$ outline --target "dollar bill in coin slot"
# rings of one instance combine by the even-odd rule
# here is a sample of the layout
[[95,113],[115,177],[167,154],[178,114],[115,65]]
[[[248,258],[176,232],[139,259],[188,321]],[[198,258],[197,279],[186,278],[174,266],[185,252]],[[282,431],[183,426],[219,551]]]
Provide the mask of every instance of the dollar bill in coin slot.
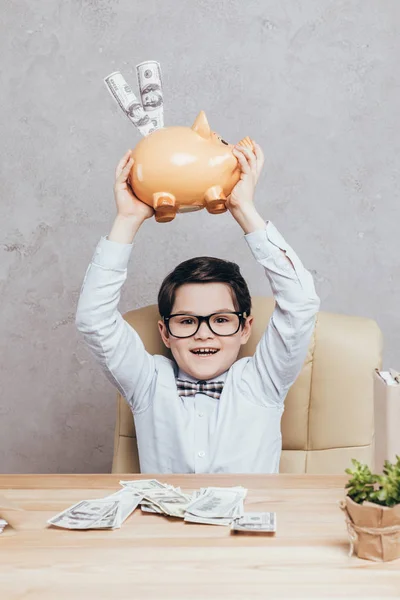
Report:
[[141,100],[144,111],[148,114],[154,127],[157,129],[164,127],[164,104],[163,91],[161,77],[161,68],[159,63],[155,61],[145,61],[136,66]]
[[156,130],[162,128],[164,124],[163,108],[164,104],[161,76],[161,68],[159,63],[155,61],[146,61],[136,66],[139,85],[140,95],[140,100],[136,95],[131,87],[124,78],[120,71],[116,71],[104,78],[104,82],[108,90],[122,111],[139,131],[144,137]]

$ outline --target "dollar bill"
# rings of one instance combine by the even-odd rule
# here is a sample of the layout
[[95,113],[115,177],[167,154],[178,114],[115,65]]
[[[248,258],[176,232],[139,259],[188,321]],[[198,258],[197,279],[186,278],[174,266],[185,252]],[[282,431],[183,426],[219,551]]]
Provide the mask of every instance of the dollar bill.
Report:
[[210,487],[204,488],[200,488],[200,489],[197,493],[201,495],[202,495],[211,491],[215,491],[216,492],[220,491],[224,492],[229,491],[236,491],[240,493],[242,498],[244,499],[246,497],[247,493],[247,489],[242,486],[220,487],[208,486]]
[[177,497],[183,497],[191,499],[191,495],[186,494],[182,493],[181,489],[171,486],[160,489],[143,490],[144,498],[145,496],[145,501],[149,501],[153,502],[163,498],[176,496]]
[[149,114],[145,112],[141,103],[120,72],[116,71],[104,78],[104,82],[108,90],[122,110],[143,136],[146,136],[153,132],[156,128],[150,118]]
[[122,525],[121,508],[121,503],[117,501],[106,514],[94,523],[90,528],[93,529],[113,529],[118,528]]
[[145,112],[149,116],[154,127],[157,129],[164,127],[164,103],[160,63],[153,61],[146,61],[136,65],[138,81],[142,105]]
[[276,513],[272,512],[250,512],[245,514],[241,517],[233,521],[231,528],[233,532],[237,532],[264,533],[276,533]]
[[209,518],[199,517],[186,513],[184,519],[185,522],[188,522],[200,524],[204,524],[224,526],[230,526],[233,522],[233,518]]
[[240,498],[237,503],[230,508],[224,517],[213,516],[205,517],[196,516],[187,511],[184,521],[189,522],[216,525],[221,525],[228,526],[233,522],[235,518],[238,518],[244,514],[244,498],[247,493],[246,489],[240,486],[227,488],[215,488],[217,487],[202,488],[192,494],[192,505],[194,501],[202,496],[210,495],[211,492],[216,493],[221,490],[224,492],[227,490],[239,492]]
[[152,490],[145,492],[145,499],[161,509],[166,515],[175,517],[184,518],[186,510],[189,505],[192,501],[192,499],[190,495],[183,494],[173,489],[166,489],[164,490]]
[[105,499],[110,500],[119,500],[119,510],[117,514],[117,520],[113,527],[121,527],[122,523],[131,515],[143,499],[143,494],[133,489],[127,487],[123,488],[115,493],[105,497]]
[[99,500],[87,500],[81,501],[70,507],[48,520],[47,523],[58,527],[69,529],[85,529],[98,528],[97,525],[100,521],[100,528],[108,527],[112,528],[117,519],[117,512],[119,508],[119,500],[97,499]]
[[141,510],[144,512],[156,514],[164,514],[162,510],[157,506],[149,502],[142,501],[140,505]]
[[166,489],[173,487],[166,484],[161,483],[157,480],[153,479],[145,479],[141,480],[123,481],[122,479],[119,483],[123,486],[132,488],[138,490]]
[[246,488],[210,488],[202,490],[202,494],[187,507],[187,512],[195,516],[206,518],[216,518],[218,517],[233,518],[241,512],[241,503],[244,499],[247,493]]
[[243,516],[244,514],[244,501],[245,500],[241,499],[238,504],[235,508],[234,511],[234,515],[233,515],[235,519]]

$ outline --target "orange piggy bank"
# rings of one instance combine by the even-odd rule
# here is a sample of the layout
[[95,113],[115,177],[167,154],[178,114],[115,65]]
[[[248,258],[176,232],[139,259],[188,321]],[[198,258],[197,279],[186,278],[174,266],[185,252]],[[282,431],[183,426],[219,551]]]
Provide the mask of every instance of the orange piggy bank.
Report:
[[[210,129],[205,113],[201,110],[192,127],[176,126],[167,127],[156,130],[144,138],[137,144],[132,153],[134,163],[129,176],[129,183],[138,198],[154,208],[156,222],[167,222],[173,220],[178,212],[188,212],[206,208],[210,214],[218,214],[226,211],[225,200],[239,180],[241,171],[237,159],[232,153],[233,145],[228,143]],[[251,140],[247,137],[238,143],[254,150]]]

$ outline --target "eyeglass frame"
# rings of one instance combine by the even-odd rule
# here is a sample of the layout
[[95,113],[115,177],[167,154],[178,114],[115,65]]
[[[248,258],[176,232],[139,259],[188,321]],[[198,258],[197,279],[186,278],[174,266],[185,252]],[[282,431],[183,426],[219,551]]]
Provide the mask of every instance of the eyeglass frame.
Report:
[[[186,339],[194,336],[199,330],[202,323],[206,322],[209,329],[213,334],[222,337],[229,337],[236,334],[244,323],[248,316],[245,312],[226,311],[222,312],[218,312],[205,316],[196,315],[192,315],[185,313],[177,313],[169,315],[168,317],[164,316],[162,318],[167,328],[168,333],[173,337],[180,339]],[[238,327],[234,333],[228,334],[220,334],[214,332],[210,325],[210,318],[216,315],[223,315],[225,314],[233,314],[237,315],[239,319],[239,323]],[[172,333],[170,329],[169,320],[173,317],[177,316],[186,316],[198,319],[198,325],[196,331],[190,335],[186,336],[177,336]]]

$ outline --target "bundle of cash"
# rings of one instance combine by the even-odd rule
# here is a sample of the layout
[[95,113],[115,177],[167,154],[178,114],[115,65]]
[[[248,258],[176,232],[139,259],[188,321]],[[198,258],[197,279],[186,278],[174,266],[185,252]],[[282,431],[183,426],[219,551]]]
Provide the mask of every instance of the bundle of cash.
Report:
[[229,525],[237,518],[244,514],[244,500],[247,494],[247,489],[237,485],[237,487],[223,488],[215,487],[201,488],[192,503],[188,507],[184,519],[187,522],[217,525]]
[[141,511],[144,512],[163,515],[164,514],[162,510],[157,506],[153,504],[149,501],[142,501],[140,505]]
[[0,535],[3,532],[4,528],[8,525],[7,521],[1,518],[0,519]]
[[255,533],[276,533],[276,513],[272,512],[248,512],[250,513],[245,513],[239,518],[234,520],[231,526],[231,531],[234,533],[240,532]]
[[177,490],[165,488],[164,490],[151,490],[145,492],[144,499],[153,506],[161,510],[164,515],[175,517],[184,518],[186,510],[192,500],[191,495],[184,494]]
[[161,483],[156,480],[137,480],[135,481],[119,481],[126,489],[132,489],[136,490],[142,495],[141,508],[144,512],[149,512],[176,517],[183,518],[187,507],[192,502],[192,495],[183,494],[180,489],[170,485]]
[[134,481],[120,481],[121,485],[135,489],[144,496],[140,503],[142,511],[152,513],[181,518],[186,522],[229,526],[233,521],[244,513],[243,503],[247,493],[246,489],[242,487],[221,488],[215,487],[202,488],[191,495],[182,493],[180,489],[160,482],[156,480],[138,480]]
[[104,82],[108,90],[122,110],[143,136],[146,136],[153,132],[156,128],[149,116],[144,110],[142,104],[124,78],[120,72],[117,71],[104,78]]
[[164,103],[161,76],[161,68],[159,63],[155,61],[146,61],[136,65],[140,93],[143,109],[148,114],[155,129],[163,128],[164,124],[163,107]]
[[113,494],[100,499],[86,500],[81,501],[58,514],[47,521],[48,524],[58,527],[68,529],[112,529],[119,528],[131,513],[136,509],[143,497],[142,495],[134,490],[124,488]]

